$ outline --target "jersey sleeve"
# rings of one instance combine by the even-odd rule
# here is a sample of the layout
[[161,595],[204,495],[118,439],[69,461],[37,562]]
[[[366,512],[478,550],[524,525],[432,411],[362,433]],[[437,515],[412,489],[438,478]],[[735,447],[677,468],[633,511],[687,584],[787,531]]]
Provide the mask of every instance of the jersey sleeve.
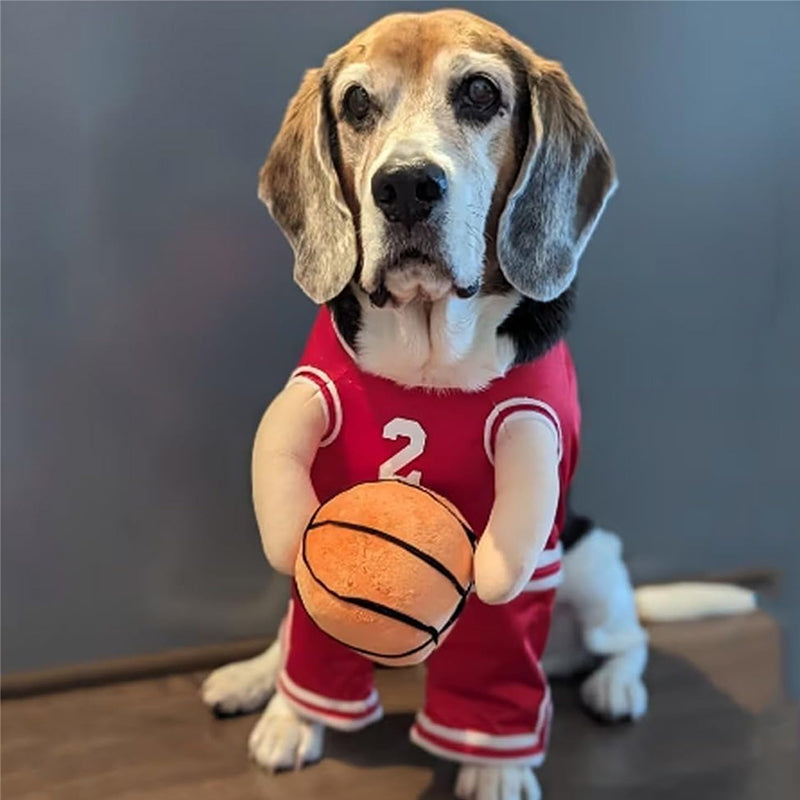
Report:
[[563,439],[562,428],[559,416],[555,409],[545,401],[534,397],[520,396],[506,399],[495,405],[486,420],[484,427],[484,448],[490,463],[494,464],[494,455],[497,438],[504,425],[513,419],[528,418],[543,422],[551,431],[557,446],[558,459],[560,463],[563,452]]
[[327,424],[325,433],[320,443],[320,447],[326,447],[336,440],[341,430],[343,422],[343,409],[337,384],[351,367],[351,360],[336,336],[328,309],[322,308],[318,314],[297,367],[290,376],[287,386],[293,383],[302,382],[314,386],[317,390],[317,396],[322,406]]
[[502,390],[492,396],[492,407],[485,421],[484,430],[484,447],[488,458],[493,464],[497,438],[504,425],[513,419],[526,418],[537,419],[550,429],[556,442],[559,465],[564,466],[566,461],[571,462],[577,440],[580,418],[574,369],[569,351],[565,343],[561,342],[534,362],[514,369],[502,383]]
[[327,373],[316,367],[308,365],[300,365],[290,376],[287,386],[299,382],[310,384],[317,389],[317,396],[322,406],[326,421],[326,428],[319,446],[324,447],[335,441],[341,429],[342,423],[342,407],[336,385]]

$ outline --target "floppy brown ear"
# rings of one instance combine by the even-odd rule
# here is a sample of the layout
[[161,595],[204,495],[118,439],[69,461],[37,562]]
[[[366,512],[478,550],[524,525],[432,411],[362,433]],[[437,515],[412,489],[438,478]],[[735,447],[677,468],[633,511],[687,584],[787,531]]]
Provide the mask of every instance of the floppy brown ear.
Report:
[[340,293],[350,280],[356,268],[357,254],[355,230],[352,216],[343,197],[335,163],[338,145],[323,69],[307,71],[296,95],[290,102],[280,130],[260,172],[259,195],[286,236],[295,253],[294,278],[308,296],[317,303],[326,302]]
[[607,199],[616,187],[614,162],[601,136],[590,119],[584,102],[559,64],[536,57],[531,52],[528,86],[530,94],[530,115],[527,147],[515,184],[509,194],[499,223],[498,248],[499,264],[508,281],[524,295],[538,301],[549,301],[560,295],[571,283],[575,275],[579,259],[602,212]]

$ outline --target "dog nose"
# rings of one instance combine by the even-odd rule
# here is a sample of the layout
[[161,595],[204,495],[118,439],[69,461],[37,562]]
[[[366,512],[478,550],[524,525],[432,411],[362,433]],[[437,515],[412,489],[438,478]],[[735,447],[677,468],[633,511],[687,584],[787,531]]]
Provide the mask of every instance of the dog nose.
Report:
[[389,222],[400,222],[408,226],[425,219],[429,216],[435,204],[442,200],[447,190],[447,180],[443,169],[435,163],[426,162],[414,164],[386,164],[377,171],[373,177],[371,187],[374,200]]

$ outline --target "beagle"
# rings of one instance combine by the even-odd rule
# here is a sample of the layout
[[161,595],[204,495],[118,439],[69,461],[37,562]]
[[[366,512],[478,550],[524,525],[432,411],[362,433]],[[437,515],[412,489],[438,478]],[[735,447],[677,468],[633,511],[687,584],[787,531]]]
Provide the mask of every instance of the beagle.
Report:
[[324,67],[307,72],[260,175],[259,195],[288,237],[296,256],[295,279],[314,302],[330,303],[339,329],[365,369],[409,385],[478,389],[516,364],[539,356],[564,333],[573,297],[571,286],[580,256],[616,184],[613,159],[561,65],[542,58],[500,28],[467,12],[441,11],[424,15],[402,14],[385,17],[327,58]]
[[[616,184],[614,161],[562,66],[544,58],[497,26],[465,11],[443,11],[395,14],[375,23],[304,76],[259,176],[259,193],[295,251],[295,280],[314,302],[327,307],[330,347],[357,372],[429,397],[431,405],[457,393],[481,394],[553,356],[567,330],[578,262]],[[648,698],[641,679],[647,656],[646,636],[637,622],[632,590],[617,537],[575,516],[559,520],[565,546],[563,583],[557,593],[552,641],[543,663],[559,675],[602,662],[581,687],[583,699],[594,713],[613,718],[641,716]],[[303,381],[293,380],[265,414],[254,447],[254,502],[267,556],[276,567],[290,573],[300,533],[318,502],[310,476],[316,452],[336,435],[341,402],[326,374],[307,366]],[[300,647],[289,613],[280,642],[256,658],[216,670],[203,685],[203,700],[220,714],[248,712],[262,705],[281,682],[249,741],[252,756],[269,770],[297,766],[320,758],[324,725],[343,719],[373,721],[379,712],[371,693],[360,701],[321,697],[285,676],[286,646]],[[518,560],[496,586],[481,578],[495,546],[506,556],[518,547],[487,527],[476,555],[476,587],[481,601],[510,605],[544,561],[549,568],[547,590],[562,546],[549,537],[557,504],[565,509],[567,488],[559,469],[563,443],[558,419],[539,426],[527,416],[506,438],[503,470],[516,491],[513,507],[493,508],[492,518],[514,519],[513,528],[535,528],[539,565]],[[538,707],[528,709],[536,724],[529,734],[498,735],[471,724],[458,731],[421,714],[411,738],[431,751],[462,762],[455,789],[458,797],[491,800],[540,797],[532,767],[541,762],[549,712],[545,682]],[[287,510],[275,519],[276,498]]]

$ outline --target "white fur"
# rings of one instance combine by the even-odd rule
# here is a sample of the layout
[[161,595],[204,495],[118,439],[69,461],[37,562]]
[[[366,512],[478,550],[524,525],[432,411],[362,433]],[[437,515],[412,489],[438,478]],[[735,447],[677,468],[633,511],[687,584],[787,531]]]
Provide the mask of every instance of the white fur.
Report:
[[267,650],[255,657],[226,665],[212,672],[206,679],[201,688],[201,696],[204,703],[217,713],[228,715],[252,712],[263,706],[274,690],[281,660],[280,640],[276,640]]
[[596,528],[566,553],[563,560],[564,580],[558,591],[547,649],[543,661],[549,675],[567,675],[582,670],[592,662],[593,656],[605,657],[604,662],[586,679],[581,688],[582,701],[597,715],[609,719],[637,719],[645,713],[647,706],[647,691],[642,679],[647,661],[647,635],[637,619],[633,587],[622,558],[622,544],[615,534]]
[[[471,286],[481,279],[486,246],[484,230],[503,155],[496,146],[497,135],[509,125],[509,111],[507,107],[484,126],[465,126],[455,119],[447,99],[453,81],[473,71],[488,75],[498,84],[507,105],[514,100],[514,83],[508,67],[502,58],[488,54],[445,50],[434,59],[427,87],[422,91],[384,66],[378,72],[365,64],[350,65],[337,80],[334,93],[339,99],[354,82],[360,82],[381,106],[385,117],[391,121],[380,136],[376,152],[367,147],[355,167],[355,183],[359,201],[362,249],[362,284],[369,292],[377,288],[381,278],[381,265],[386,254],[385,237],[387,223],[372,196],[371,186],[374,175],[388,162],[433,162],[443,169],[447,179],[447,191],[440,211],[442,219],[438,249],[453,282],[462,287]],[[428,294],[428,288],[421,280],[418,287]]]
[[324,729],[321,724],[301,718],[279,692],[275,694],[250,735],[248,744],[251,757],[262,767],[272,772],[285,769],[298,769],[321,758],[324,739]]
[[648,701],[647,691],[642,679],[647,660],[647,646],[642,642],[608,659],[584,681],[580,689],[582,701],[598,716],[611,720],[629,719],[635,720],[643,716],[647,709]]
[[652,622],[663,621],[689,620],[712,616],[749,613],[756,609],[757,605],[755,593],[745,588],[729,584],[692,582],[682,582],[665,585],[643,586],[636,589],[636,604],[638,613],[641,619]]
[[466,300],[449,295],[433,304],[415,300],[399,308],[389,306],[379,309],[366,302],[362,303],[362,326],[358,338],[359,364],[365,371],[380,375],[403,385],[444,389],[455,388],[466,391],[477,391],[505,374],[513,363],[515,355],[513,343],[507,338],[495,335],[497,328],[519,302],[519,295],[513,293],[506,295],[476,296]]
[[605,656],[618,654],[647,641],[647,636],[637,617],[633,590],[628,573],[622,558],[622,544],[615,534],[596,528],[569,550],[564,558],[564,580],[559,592],[559,599],[570,604],[575,612],[586,649],[596,655]]
[[[381,266],[386,255],[386,232],[388,224],[373,198],[371,188],[373,176],[388,162],[407,161],[426,161],[436,164],[444,170],[448,185],[443,208],[438,244],[445,266],[450,272],[451,282],[463,287],[475,284],[482,277],[485,252],[484,227],[498,170],[485,155],[455,147],[437,121],[436,107],[420,110],[411,99],[402,117],[393,120],[393,129],[377,156],[364,171],[359,190],[363,268],[361,278],[362,285],[372,292],[380,284]],[[418,268],[423,275],[428,269]],[[406,267],[414,270],[414,263]]]
[[250,756],[262,767],[272,772],[284,769],[296,769],[321,758],[325,729],[318,723],[303,719],[290,705],[280,693],[274,693],[282,656],[280,640],[276,640],[268,649],[256,657],[227,665],[212,672],[201,686],[202,701],[217,713],[229,714],[248,713],[260,708],[272,694],[270,702],[250,735],[248,744]]
[[521,766],[486,766],[467,764],[459,768],[454,791],[458,800],[523,800],[541,800],[541,790],[534,773],[530,768]]

